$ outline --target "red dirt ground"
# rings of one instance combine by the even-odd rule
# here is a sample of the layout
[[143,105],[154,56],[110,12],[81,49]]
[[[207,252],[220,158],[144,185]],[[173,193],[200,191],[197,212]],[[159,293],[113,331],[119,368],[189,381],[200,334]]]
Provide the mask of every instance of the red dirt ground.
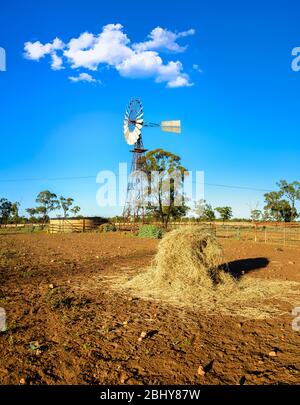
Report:
[[[252,320],[215,314],[214,316],[182,309],[176,309],[160,302],[142,300],[124,293],[116,293],[109,286],[114,276],[137,273],[148,265],[156,252],[158,241],[117,234],[78,234],[58,235],[40,234],[0,236],[0,306],[7,311],[7,331],[0,333],[0,384],[300,384],[300,333],[292,330],[291,306],[285,305],[286,315],[265,321]],[[224,240],[226,260],[231,261],[232,271],[241,276],[300,281],[300,251],[295,249]],[[146,332],[146,337],[138,340],[142,332]],[[205,373],[197,374],[200,365]]]

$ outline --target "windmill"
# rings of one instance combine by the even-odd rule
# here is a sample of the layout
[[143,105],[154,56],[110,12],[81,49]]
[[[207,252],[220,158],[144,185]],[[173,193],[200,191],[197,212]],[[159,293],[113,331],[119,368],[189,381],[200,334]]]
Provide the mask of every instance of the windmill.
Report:
[[126,201],[123,212],[123,217],[125,221],[130,220],[134,222],[144,218],[144,214],[146,201],[145,194],[148,190],[148,184],[146,184],[145,174],[143,172],[143,158],[147,149],[144,149],[142,135],[142,130],[144,127],[153,128],[159,128],[164,132],[181,133],[181,124],[180,120],[170,121],[162,121],[161,123],[157,123],[144,121],[144,115],[143,106],[139,98],[134,98],[130,100],[125,112],[124,123],[124,136],[128,145],[134,145],[134,149],[130,151],[133,153],[130,175],[127,190]]

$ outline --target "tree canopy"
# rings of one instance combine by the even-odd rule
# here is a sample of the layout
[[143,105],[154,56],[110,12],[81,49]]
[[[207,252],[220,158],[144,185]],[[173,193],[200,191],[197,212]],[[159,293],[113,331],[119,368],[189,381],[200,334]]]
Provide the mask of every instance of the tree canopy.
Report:
[[185,216],[188,210],[182,188],[184,175],[188,170],[182,166],[181,158],[177,155],[162,149],[156,149],[152,151],[149,151],[141,161],[142,167],[148,178],[148,201],[146,209],[149,214],[156,218],[159,218],[164,226],[166,227],[170,219],[170,218],[177,219]]

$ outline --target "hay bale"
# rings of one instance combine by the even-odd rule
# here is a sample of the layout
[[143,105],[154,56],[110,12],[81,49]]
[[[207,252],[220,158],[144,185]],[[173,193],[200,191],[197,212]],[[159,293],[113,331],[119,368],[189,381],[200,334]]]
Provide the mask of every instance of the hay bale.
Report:
[[223,260],[223,250],[214,235],[207,230],[195,227],[187,227],[182,229],[177,229],[167,234],[161,242],[154,263],[156,270],[156,282],[161,283],[167,282],[168,285],[178,284],[182,284],[182,288],[198,285],[208,288],[212,288],[213,284],[219,281],[220,275],[220,266]]
[[231,285],[235,283],[232,277],[223,271],[221,265],[223,262],[223,250],[216,238],[209,230],[198,227],[183,227],[175,230],[166,234],[160,243],[152,267],[145,272],[136,276],[125,285],[132,289],[132,288],[143,294],[148,293],[152,296],[157,296],[178,302],[182,301],[187,302],[196,302],[200,298],[209,301],[216,285],[221,284]]
[[215,236],[209,231],[196,226],[177,229],[165,235],[159,245],[158,251],[152,266],[145,271],[128,280],[120,279],[115,288],[129,291],[133,294],[141,297],[162,300],[178,307],[184,307],[197,308],[207,313],[214,314],[220,313],[230,315],[240,316],[253,319],[263,319],[283,313],[278,306],[269,301],[274,299],[285,302],[294,303],[298,302],[300,295],[299,283],[246,278],[238,281],[231,276],[226,270],[226,266],[223,262],[223,251]]

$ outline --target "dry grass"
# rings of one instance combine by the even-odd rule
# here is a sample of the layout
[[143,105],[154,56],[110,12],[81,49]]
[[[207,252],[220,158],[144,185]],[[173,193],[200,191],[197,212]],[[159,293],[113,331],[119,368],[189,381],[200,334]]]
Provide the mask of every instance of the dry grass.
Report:
[[119,284],[119,288],[125,289],[143,298],[149,298],[162,300],[176,306],[184,306],[202,310],[208,313],[218,313],[241,316],[254,319],[266,318],[280,313],[280,301],[295,303],[300,297],[299,284],[292,282],[271,281],[251,278],[246,278],[239,280],[234,279],[228,272],[224,271],[222,248],[216,239],[209,231],[193,227],[187,227],[172,231],[165,236],[160,243],[158,252],[151,267],[142,273],[125,282],[122,280]]

